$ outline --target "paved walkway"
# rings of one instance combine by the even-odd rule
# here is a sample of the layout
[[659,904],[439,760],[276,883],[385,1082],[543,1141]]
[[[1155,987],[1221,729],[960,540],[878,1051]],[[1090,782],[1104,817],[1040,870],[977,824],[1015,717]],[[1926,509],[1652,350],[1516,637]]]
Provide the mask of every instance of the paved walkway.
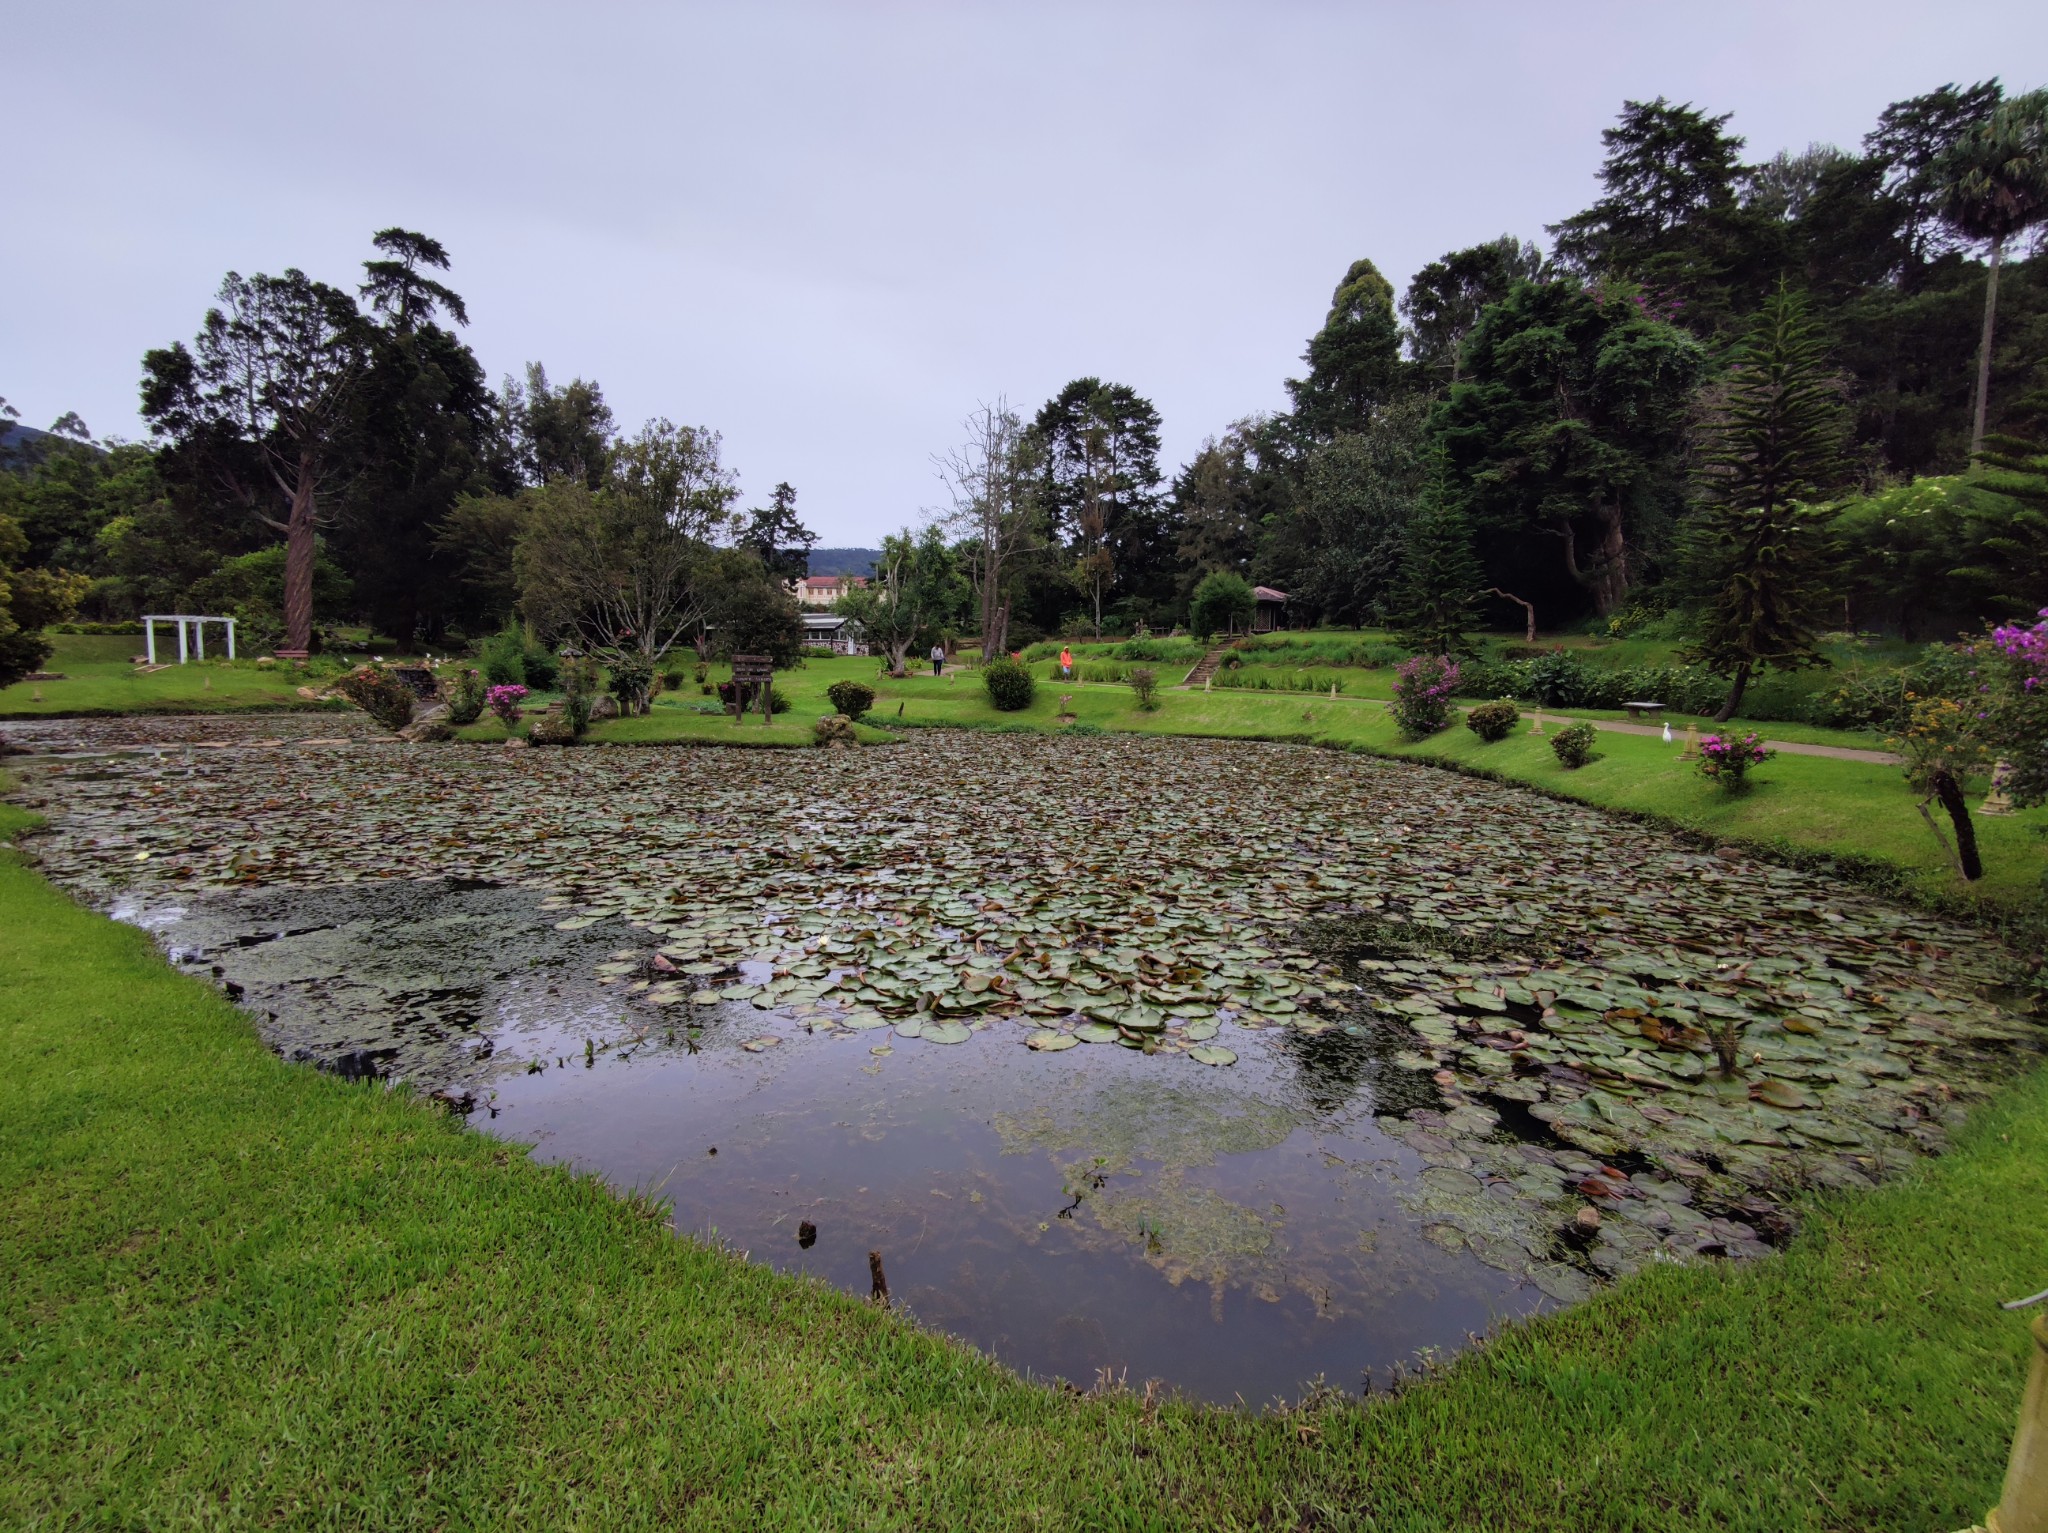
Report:
[[[1881,750],[1768,740],[1763,743],[1769,748],[1780,753],[1812,756],[1882,765],[1899,765],[1903,759],[1899,755]],[[1614,720],[1590,720],[1598,730],[1641,736],[1661,737],[1662,727]],[[1674,730],[1674,741],[1682,737],[1682,730]]]
[[[1765,739],[1766,747],[1780,753],[1894,766],[1901,764],[1903,757],[1883,750],[1782,741]],[[1663,727],[1616,720],[1582,719],[1575,715],[1540,710],[1543,717],[1563,723],[1589,722],[1599,731],[1660,738]],[[1385,708],[1391,706],[1386,700],[1354,697],[1340,694],[1334,699],[1323,693],[1283,693],[1272,691],[1246,694],[1265,697],[1296,696],[1311,700],[1364,703]],[[1682,737],[1682,728],[1674,728],[1674,743]],[[1525,716],[1533,718],[1539,710],[1530,709]]]

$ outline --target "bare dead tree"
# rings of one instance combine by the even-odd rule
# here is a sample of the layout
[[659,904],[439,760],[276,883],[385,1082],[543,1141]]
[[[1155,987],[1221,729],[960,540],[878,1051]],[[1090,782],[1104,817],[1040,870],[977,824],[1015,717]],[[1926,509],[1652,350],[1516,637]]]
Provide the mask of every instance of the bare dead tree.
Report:
[[1044,550],[1044,519],[1037,504],[1032,444],[1022,422],[1001,395],[993,404],[981,403],[963,422],[967,440],[959,447],[933,459],[952,503],[943,520],[951,536],[965,544],[967,568],[980,619],[982,655],[988,659],[1005,651],[1010,616],[1008,584],[1020,562]]
[[1489,587],[1487,592],[1522,607],[1525,611],[1526,623],[1526,642],[1534,644],[1537,634],[1535,611],[1533,604],[1498,587]]

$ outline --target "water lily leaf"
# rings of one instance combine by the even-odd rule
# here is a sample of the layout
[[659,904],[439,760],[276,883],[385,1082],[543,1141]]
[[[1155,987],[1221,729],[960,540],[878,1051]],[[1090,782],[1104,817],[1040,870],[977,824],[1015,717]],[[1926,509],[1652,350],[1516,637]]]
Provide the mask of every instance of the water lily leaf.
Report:
[[1777,1078],[1770,1078],[1759,1083],[1752,1089],[1752,1095],[1759,1100],[1781,1109],[1796,1109],[1809,1108],[1816,1105],[1815,1099],[1800,1087],[1788,1081]]
[[1189,1058],[1201,1064],[1218,1067],[1233,1065],[1237,1062],[1238,1057],[1236,1053],[1228,1048],[1213,1044],[1197,1044],[1187,1048],[1186,1053]]
[[783,1040],[777,1035],[764,1035],[745,1041],[741,1047],[747,1051],[758,1053],[779,1046]]
[[1035,1050],[1048,1052],[1065,1050],[1077,1046],[1080,1040],[1072,1035],[1050,1030],[1040,1029],[1027,1034],[1025,1041],[1027,1046]]
[[1111,1025],[1095,1022],[1088,1022],[1076,1026],[1071,1036],[1084,1043],[1100,1044],[1117,1042],[1122,1036],[1119,1030]]
[[925,1024],[920,1035],[928,1042],[945,1045],[964,1043],[972,1036],[972,1029],[962,1023],[953,1020]]

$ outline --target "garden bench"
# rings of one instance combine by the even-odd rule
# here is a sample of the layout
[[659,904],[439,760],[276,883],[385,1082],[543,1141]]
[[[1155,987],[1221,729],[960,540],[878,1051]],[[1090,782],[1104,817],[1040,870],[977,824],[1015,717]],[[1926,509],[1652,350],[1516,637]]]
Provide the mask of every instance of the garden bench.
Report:
[[1622,704],[1623,709],[1632,717],[1639,720],[1648,717],[1653,718],[1666,711],[1666,705],[1660,702],[1648,701],[1629,701]]

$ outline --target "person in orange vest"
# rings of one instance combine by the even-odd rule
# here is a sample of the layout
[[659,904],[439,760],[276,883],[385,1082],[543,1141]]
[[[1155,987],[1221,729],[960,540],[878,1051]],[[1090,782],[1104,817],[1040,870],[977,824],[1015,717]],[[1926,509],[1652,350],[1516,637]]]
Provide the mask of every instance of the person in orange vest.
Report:
[[1073,676],[1073,659],[1070,647],[1063,646],[1059,659],[1063,680],[1071,680]]

